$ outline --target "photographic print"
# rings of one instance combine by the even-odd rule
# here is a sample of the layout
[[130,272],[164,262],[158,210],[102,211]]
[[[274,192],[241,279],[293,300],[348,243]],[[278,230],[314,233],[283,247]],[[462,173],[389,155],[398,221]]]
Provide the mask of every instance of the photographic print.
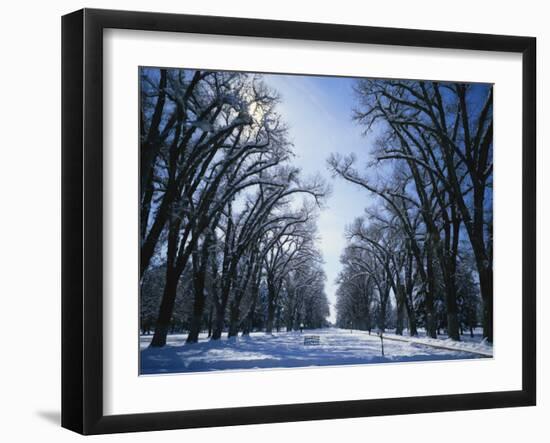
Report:
[[493,84],[436,80],[360,78],[220,71],[142,66],[139,70],[140,114],[140,277],[140,375],[217,371],[296,368],[492,358],[493,352]]

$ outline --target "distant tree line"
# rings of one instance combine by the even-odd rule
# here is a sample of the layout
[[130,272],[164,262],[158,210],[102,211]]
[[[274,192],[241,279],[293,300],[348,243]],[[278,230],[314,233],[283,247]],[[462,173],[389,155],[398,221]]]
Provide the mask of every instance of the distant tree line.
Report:
[[185,332],[189,343],[196,342],[202,330],[214,341],[225,333],[230,337],[260,329],[268,333],[283,328],[294,330],[301,324],[311,328],[326,326],[328,303],[324,289],[325,275],[322,268],[322,258],[315,246],[317,210],[329,192],[326,184],[320,177],[304,178],[292,162],[292,146],[288,139],[287,130],[276,110],[279,97],[258,76],[244,73],[173,69],[141,68],[140,75],[140,323],[142,333],[153,333],[151,346],[164,346],[169,332]]
[[343,267],[338,279],[337,302],[338,324],[343,327],[353,327],[363,329],[395,327],[396,334],[403,334],[405,327],[414,336],[422,326],[431,338],[444,330],[453,340],[460,340],[461,333],[470,332],[479,324],[483,327],[483,335],[489,342],[493,341],[492,191],[493,177],[493,89],[491,85],[420,81],[363,79],[357,81],[355,87],[358,103],[353,116],[369,135],[371,159],[365,168],[357,168],[355,156],[332,155],[328,163],[334,175],[354,184],[365,191],[366,200],[365,216],[354,221],[347,229],[347,245],[341,257]]

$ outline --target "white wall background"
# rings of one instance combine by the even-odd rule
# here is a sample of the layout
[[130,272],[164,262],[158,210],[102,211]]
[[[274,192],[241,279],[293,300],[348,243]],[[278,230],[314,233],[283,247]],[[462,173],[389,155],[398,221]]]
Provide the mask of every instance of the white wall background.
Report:
[[500,442],[545,441],[550,433],[550,385],[548,381],[550,329],[541,324],[550,305],[544,295],[550,288],[550,237],[540,227],[550,220],[549,181],[542,177],[542,170],[550,171],[550,157],[543,153],[545,122],[550,119],[550,88],[545,88],[542,79],[550,73],[550,36],[544,2],[534,0],[489,2],[465,0],[444,5],[439,1],[355,2],[351,0],[298,2],[294,0],[271,2],[239,0],[209,0],[205,2],[181,2],[132,0],[33,2],[20,0],[5,3],[2,7],[0,89],[0,197],[2,212],[0,219],[0,283],[2,327],[0,346],[0,439],[8,442],[31,441],[69,442],[84,439],[59,427],[60,395],[60,15],[82,7],[128,9],[385,26],[537,36],[538,40],[539,258],[539,276],[538,407],[401,416],[149,433],[94,437],[94,441],[168,442],[173,441],[229,442],[258,441],[264,443],[284,441],[308,441],[329,442],[347,439],[366,441],[455,442],[491,440]]

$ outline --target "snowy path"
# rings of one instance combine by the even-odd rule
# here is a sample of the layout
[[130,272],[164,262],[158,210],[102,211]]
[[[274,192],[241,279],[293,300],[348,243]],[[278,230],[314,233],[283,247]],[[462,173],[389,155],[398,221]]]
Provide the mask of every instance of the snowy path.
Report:
[[[287,368],[399,362],[447,360],[481,358],[481,355],[465,351],[468,347],[464,345],[464,350],[433,347],[438,343],[445,346],[449,341],[435,339],[435,343],[422,343],[422,340],[434,340],[420,338],[412,341],[384,340],[384,356],[381,356],[380,337],[361,331],[352,331],[332,328],[312,331],[281,333],[270,336],[260,333],[254,333],[249,337],[227,339],[211,342],[203,338],[197,344],[185,345],[185,335],[171,335],[165,348],[148,348],[151,336],[141,336],[141,374],[153,374],[223,370],[238,370],[260,368]],[[320,346],[303,346],[304,335],[320,335]],[[469,349],[475,349],[475,344],[469,343]]]
[[448,339],[444,340],[440,339],[435,339],[424,337],[415,337],[401,336],[393,334],[384,334],[385,340],[391,340],[412,343],[446,350],[453,351],[462,351],[475,354],[480,357],[484,357],[489,358],[493,357],[492,346],[485,343],[463,342],[458,342]]

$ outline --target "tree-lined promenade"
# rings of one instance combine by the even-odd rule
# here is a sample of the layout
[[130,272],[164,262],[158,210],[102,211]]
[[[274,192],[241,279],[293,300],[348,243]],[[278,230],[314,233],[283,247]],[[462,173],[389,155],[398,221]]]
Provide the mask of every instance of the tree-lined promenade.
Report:
[[[140,79],[140,323],[142,335],[152,334],[149,347],[164,347],[169,333],[184,334],[186,343],[196,343],[206,335],[211,341],[259,332],[268,333],[328,327],[329,305],[326,289],[326,273],[318,222],[321,211],[330,210],[330,177],[356,191],[352,198],[361,212],[347,213],[338,230],[343,237],[335,297],[336,323],[341,329],[392,330],[396,335],[425,333],[432,339],[444,334],[455,341],[481,327],[487,343],[493,341],[492,191],[493,179],[493,90],[492,85],[403,80],[345,79],[350,91],[354,84],[354,95],[349,97],[349,109],[359,129],[352,154],[343,128],[301,123],[299,128],[288,128],[280,109],[287,109],[289,116],[302,113],[301,105],[281,107],[281,98],[262,74],[177,69],[141,68]],[[313,160],[317,175],[305,176],[294,160],[301,147],[292,143],[292,130],[303,131],[303,126],[330,141],[330,148]],[[310,151],[318,138],[301,138]],[[330,263],[338,264],[338,249]],[[333,237],[335,231],[320,225]],[[327,267],[335,276],[338,269]]]

